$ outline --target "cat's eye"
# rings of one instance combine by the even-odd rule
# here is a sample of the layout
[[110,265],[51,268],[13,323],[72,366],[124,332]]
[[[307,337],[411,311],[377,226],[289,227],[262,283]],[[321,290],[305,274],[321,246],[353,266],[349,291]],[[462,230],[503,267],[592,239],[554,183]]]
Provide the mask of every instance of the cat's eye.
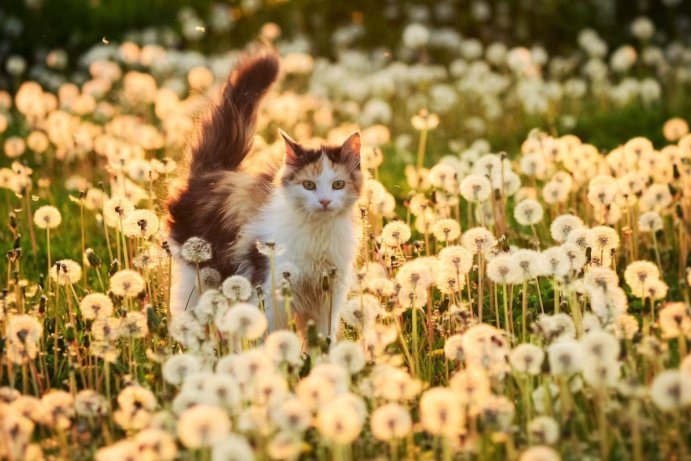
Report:
[[303,187],[308,190],[314,190],[316,189],[316,185],[315,182],[308,180],[306,180],[302,182]]
[[341,180],[336,180],[338,181],[334,181],[332,185],[333,189],[338,190],[343,189],[345,185],[345,181]]

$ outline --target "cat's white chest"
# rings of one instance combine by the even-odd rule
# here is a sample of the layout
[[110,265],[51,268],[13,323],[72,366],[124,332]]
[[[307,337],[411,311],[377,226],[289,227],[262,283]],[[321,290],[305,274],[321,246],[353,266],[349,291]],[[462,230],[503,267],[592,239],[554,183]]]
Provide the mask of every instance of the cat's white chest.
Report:
[[268,219],[259,229],[259,240],[272,241],[278,244],[279,252],[276,258],[277,265],[288,262],[297,266],[299,278],[321,278],[333,269],[341,276],[348,272],[353,261],[355,241],[352,218],[348,215],[334,216],[330,217],[326,216],[310,219],[298,214],[277,197],[268,205],[265,215]]

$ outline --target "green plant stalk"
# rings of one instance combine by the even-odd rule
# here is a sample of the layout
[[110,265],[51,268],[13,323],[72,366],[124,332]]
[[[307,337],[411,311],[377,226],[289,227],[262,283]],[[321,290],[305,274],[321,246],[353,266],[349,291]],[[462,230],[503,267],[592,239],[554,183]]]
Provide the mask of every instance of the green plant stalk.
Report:
[[658,244],[656,234],[657,233],[653,230],[651,233],[652,237],[655,255],[657,264],[660,269],[664,268],[663,267],[661,263],[661,261]]
[[686,357],[688,353],[687,348],[687,341],[684,332],[680,332],[680,333],[677,339],[678,341],[679,358],[680,362]]
[[[83,199],[80,199],[80,223],[81,245],[81,255],[84,259],[85,251],[85,238],[84,215],[84,206]],[[86,270],[82,272],[83,282],[83,286],[86,291],[87,288],[88,279],[87,272]]]
[[643,449],[641,437],[640,416],[640,403],[635,397],[632,401],[630,408],[630,415],[632,440],[633,461],[643,461]]
[[389,441],[389,448],[390,460],[393,461],[398,461],[399,458],[398,453],[398,441],[395,439],[393,439]]
[[51,285],[50,270],[52,263],[52,256],[51,243],[50,228],[46,228],[47,255],[47,269],[46,273],[47,283],[47,291],[50,292]]
[[582,315],[580,307],[577,302],[573,301],[570,306],[576,329],[577,336],[581,336],[583,334],[582,319]]
[[504,321],[506,330],[508,331],[510,335],[512,334],[509,320],[508,303],[508,298],[507,283],[502,284],[502,288],[504,316]]
[[559,285],[556,275],[553,280],[554,294],[554,313],[557,314],[560,312],[560,298]]
[[607,418],[605,408],[605,403],[606,397],[604,389],[597,389],[596,394],[597,420],[600,450],[600,457],[603,461],[609,459],[609,443],[607,431]]
[[528,299],[527,295],[528,283],[527,279],[523,281],[522,292],[522,341],[526,342],[527,338],[527,313]]
[[35,255],[37,254],[37,244],[36,239],[35,232],[33,228],[34,224],[33,215],[31,204],[30,194],[28,192],[25,194],[27,214],[27,219],[30,237],[30,240],[32,248],[32,254]]
[[423,168],[426,148],[426,142],[428,133],[427,129],[422,129],[420,133],[420,137],[418,146],[417,161],[417,169],[420,170]]
[[484,296],[483,273],[484,269],[483,264],[483,258],[481,252],[478,252],[478,257],[479,261],[478,268],[478,278],[479,282],[478,291],[478,318],[481,323],[483,319],[483,300]]
[[412,313],[412,345],[414,357],[415,373],[417,377],[420,371],[419,356],[419,337],[418,326],[417,309],[414,303],[414,299],[413,298]]
[[399,341],[400,343],[409,366],[412,370],[414,375],[416,374],[415,363],[408,349],[405,339],[403,335],[403,330],[401,324],[400,317],[396,315],[396,324],[398,332]]
[[538,298],[541,310],[541,313],[545,314],[544,313],[544,306],[541,294],[541,290],[540,288],[539,281],[538,277],[535,277],[534,281],[535,281],[537,289],[538,294]]
[[445,461],[451,461],[452,459],[452,452],[450,444],[448,437],[444,436],[442,442],[442,460]]

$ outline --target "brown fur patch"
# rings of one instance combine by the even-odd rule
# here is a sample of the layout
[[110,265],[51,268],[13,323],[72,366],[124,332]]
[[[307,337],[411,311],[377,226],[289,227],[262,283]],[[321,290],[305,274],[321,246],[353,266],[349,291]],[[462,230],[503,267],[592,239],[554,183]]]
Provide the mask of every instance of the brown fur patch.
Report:
[[181,244],[193,236],[201,237],[211,243],[213,251],[213,259],[206,265],[217,269],[224,278],[234,274],[240,263],[232,258],[238,239],[238,235],[242,226],[249,221],[267,200],[272,189],[273,172],[268,171],[258,176],[253,176],[243,172],[222,171],[190,177],[187,188],[177,197],[171,200],[168,205],[170,234],[173,239]]

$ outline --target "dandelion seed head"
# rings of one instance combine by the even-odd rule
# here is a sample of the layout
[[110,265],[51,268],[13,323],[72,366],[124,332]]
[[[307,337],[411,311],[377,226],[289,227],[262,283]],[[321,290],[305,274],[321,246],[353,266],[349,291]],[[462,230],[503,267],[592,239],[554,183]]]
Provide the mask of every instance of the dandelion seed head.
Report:
[[497,240],[489,230],[483,227],[475,227],[464,232],[461,239],[462,245],[464,248],[473,254],[486,253],[498,244]]
[[269,257],[273,257],[281,255],[285,252],[285,246],[271,241],[265,242],[261,242],[257,241],[256,244],[259,253],[265,256]]
[[191,237],[183,243],[181,250],[181,255],[184,260],[190,263],[199,264],[211,260],[213,255],[212,252],[212,247],[209,242],[199,237]]
[[145,289],[146,283],[143,277],[136,271],[128,269],[124,269],[117,272],[110,277],[110,284],[109,282],[110,291],[117,296],[125,298],[132,298],[137,296]]
[[582,369],[583,361],[583,355],[581,346],[577,341],[566,339],[562,339],[551,344],[547,349],[550,367],[550,372],[554,375],[570,375],[578,372]]
[[525,199],[516,205],[514,209],[514,216],[517,222],[522,225],[533,225],[539,223],[543,217],[543,208],[541,204],[535,200],[531,199]]
[[224,436],[222,440],[215,444],[212,449],[212,461],[254,461],[254,450],[244,437],[237,434],[231,433]]
[[159,220],[156,214],[152,211],[145,209],[135,209],[128,213],[122,223],[123,233],[128,237],[132,237],[147,238],[157,233],[159,229]]
[[272,418],[277,426],[284,430],[291,430],[299,433],[308,429],[312,421],[312,413],[308,407],[303,402],[294,397],[290,397],[279,405],[278,409],[273,413]]
[[663,229],[664,225],[661,217],[658,212],[654,211],[651,211],[644,213],[639,217],[638,224],[639,230],[643,232],[648,232],[652,233],[657,232]]
[[565,214],[566,215],[561,215],[554,219],[554,220],[550,226],[550,231],[553,239],[558,242],[563,243],[567,240],[572,231],[583,228],[584,225],[582,220],[575,215]]
[[83,389],[76,394],[74,402],[76,414],[89,417],[102,417],[106,415],[108,411],[108,406],[105,398],[94,390],[88,389]]
[[637,319],[631,315],[627,314],[621,314],[615,317],[612,329],[616,337],[620,339],[632,339],[639,330],[639,325]]
[[38,227],[42,229],[55,229],[61,224],[62,220],[62,216],[59,210],[52,206],[46,205],[36,209],[33,216],[34,224]]
[[121,320],[119,326],[119,336],[126,338],[144,338],[148,333],[148,325],[146,316],[144,313],[136,311],[128,311]]
[[356,374],[364,368],[365,364],[365,359],[362,346],[352,341],[340,341],[329,351],[329,358],[330,362],[339,365],[350,374]]
[[201,371],[202,363],[196,355],[189,353],[181,353],[169,357],[163,365],[162,370],[163,379],[170,384],[176,386],[181,386],[186,376]]
[[382,230],[382,240],[386,245],[393,246],[398,246],[408,242],[411,236],[411,231],[408,225],[401,221],[394,221],[387,224]]
[[102,293],[92,293],[85,296],[80,302],[80,312],[83,318],[87,320],[92,320],[99,317],[108,317],[113,314],[114,307],[111,299],[106,295]]
[[319,409],[316,421],[316,426],[319,432],[325,440],[337,443],[344,444],[352,443],[360,434],[364,422],[364,418],[360,414],[353,404],[342,398],[338,398]]
[[223,294],[232,302],[236,302],[238,301],[245,302],[249,300],[252,294],[252,287],[248,279],[240,275],[234,275],[223,281],[222,288]]
[[250,340],[258,339],[266,329],[268,324],[266,316],[254,305],[247,303],[239,302],[231,308],[220,318],[216,320],[216,325],[220,332],[231,335]]
[[463,276],[469,272],[473,263],[473,254],[463,247],[456,245],[446,247],[439,252],[439,259],[443,264],[451,266],[459,275]]
[[488,199],[492,191],[492,186],[490,181],[487,177],[477,174],[472,174],[464,177],[460,184],[460,190],[461,194],[466,201],[474,203],[477,202],[482,202]]
[[456,220],[450,219],[441,219],[436,222],[433,226],[433,233],[436,239],[441,242],[447,242],[456,240],[461,234],[460,226]]
[[267,354],[276,364],[285,363],[293,365],[298,365],[302,362],[301,355],[301,342],[298,336],[293,332],[286,330],[279,330],[271,333],[267,338],[264,345]]
[[631,262],[626,268],[624,275],[624,280],[631,289],[634,294],[639,296],[647,283],[660,277],[659,269],[653,262],[640,260]]
[[665,370],[656,375],[650,388],[650,396],[653,403],[662,411],[674,411],[691,402],[691,378],[677,370]]
[[412,419],[408,410],[404,407],[395,403],[389,403],[379,407],[372,412],[370,423],[372,434],[377,440],[386,441],[404,438],[412,429]]
[[177,428],[177,434],[183,445],[189,448],[195,449],[211,447],[222,441],[229,434],[231,427],[231,423],[227,413],[218,407],[209,405],[196,405],[182,412],[179,418]]
[[663,338],[669,339],[676,338],[683,336],[687,338],[691,338],[691,313],[688,306],[682,302],[667,302],[659,312],[659,324]]
[[134,211],[134,204],[129,199],[119,196],[113,196],[105,201],[103,205],[103,216],[105,221],[108,226],[113,227],[120,228],[128,214]]
[[459,433],[464,426],[465,422],[465,418],[457,394],[450,389],[441,387],[434,387],[424,392],[421,397],[420,402],[420,421],[424,429],[432,435],[446,435],[448,436]]
[[513,284],[519,282],[523,270],[517,265],[513,255],[505,254],[501,254],[491,258],[487,264],[487,275],[492,282],[500,284]]
[[517,346],[512,350],[509,356],[509,360],[512,368],[516,371],[532,375],[536,375],[540,373],[542,368],[542,364],[544,360],[545,354],[544,350],[538,346],[529,343],[525,343]]

